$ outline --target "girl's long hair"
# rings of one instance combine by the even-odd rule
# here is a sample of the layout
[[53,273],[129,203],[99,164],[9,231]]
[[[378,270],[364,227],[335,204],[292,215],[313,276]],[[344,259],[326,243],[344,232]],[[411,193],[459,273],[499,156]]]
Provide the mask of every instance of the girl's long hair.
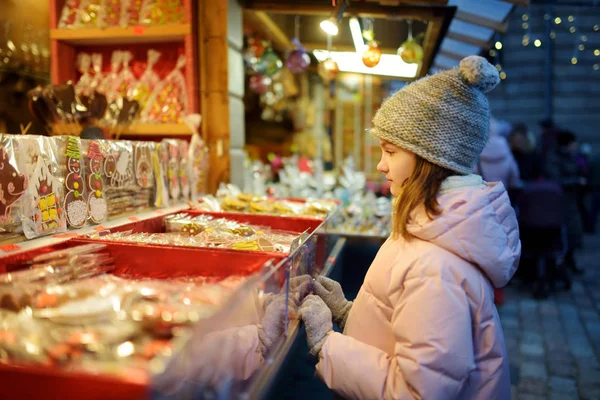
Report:
[[409,222],[411,214],[418,206],[423,205],[429,218],[439,215],[441,212],[436,198],[442,182],[450,176],[457,175],[456,173],[450,170],[432,163],[417,155],[415,169],[411,176],[404,182],[401,193],[395,200],[395,209],[393,217],[393,223],[392,236],[395,240],[401,236],[406,240],[410,240],[411,236],[406,229]]

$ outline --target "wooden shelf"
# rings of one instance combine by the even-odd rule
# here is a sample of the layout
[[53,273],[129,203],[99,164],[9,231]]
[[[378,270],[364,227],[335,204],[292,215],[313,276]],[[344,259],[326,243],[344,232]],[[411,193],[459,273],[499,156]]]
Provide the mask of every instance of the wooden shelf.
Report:
[[192,131],[186,124],[153,124],[137,123],[131,125],[125,131],[120,134],[120,137],[135,135],[144,136],[192,136]]
[[64,29],[50,29],[50,36],[51,39],[74,45],[99,45],[122,44],[138,43],[183,41],[185,36],[191,33],[191,24],[172,24],[170,25],[144,26],[136,26],[124,28],[120,27],[98,28]]

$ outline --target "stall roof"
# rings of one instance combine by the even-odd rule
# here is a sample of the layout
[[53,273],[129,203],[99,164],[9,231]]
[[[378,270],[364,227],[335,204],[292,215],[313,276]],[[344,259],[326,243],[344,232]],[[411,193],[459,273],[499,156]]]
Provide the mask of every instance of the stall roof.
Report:
[[452,68],[458,65],[463,57],[480,53],[490,48],[493,42],[495,32],[502,32],[506,29],[505,22],[515,3],[527,5],[528,1],[519,1],[479,0],[449,0],[447,6],[457,6],[457,11],[438,52],[434,60],[432,71]]

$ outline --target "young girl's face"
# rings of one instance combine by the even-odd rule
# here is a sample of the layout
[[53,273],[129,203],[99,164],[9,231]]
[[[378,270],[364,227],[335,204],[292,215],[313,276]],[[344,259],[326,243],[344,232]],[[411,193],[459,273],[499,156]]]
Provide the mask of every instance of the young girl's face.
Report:
[[386,178],[390,185],[390,190],[393,196],[399,196],[404,183],[414,171],[416,163],[416,158],[415,154],[388,142],[380,139],[380,146],[382,153],[381,159],[377,166],[377,170],[385,175]]

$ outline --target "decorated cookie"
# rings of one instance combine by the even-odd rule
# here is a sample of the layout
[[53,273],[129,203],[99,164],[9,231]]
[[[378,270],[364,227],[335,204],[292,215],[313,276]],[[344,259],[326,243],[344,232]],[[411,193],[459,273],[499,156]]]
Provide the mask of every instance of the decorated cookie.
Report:
[[135,150],[134,165],[136,182],[139,187],[146,188],[151,188],[153,184],[154,175],[151,162],[151,143],[145,143],[141,142],[136,145]]
[[23,174],[19,174],[15,167],[11,164],[8,156],[3,147],[0,147],[0,221],[3,221],[7,219],[11,208],[23,195],[27,186],[27,177]]
[[100,146],[96,140],[90,143],[86,160],[89,173],[87,178],[88,208],[90,220],[95,223],[99,223],[105,220],[107,216],[107,203],[104,194],[104,183],[101,174],[103,163],[103,158]]
[[27,219],[24,222],[24,230],[25,234],[28,239],[43,235],[57,232],[61,230],[65,227],[64,213],[62,208],[60,183],[51,173],[43,157],[38,157],[36,166],[31,176],[28,199],[29,203],[26,208],[25,215]]
[[190,197],[191,188],[190,183],[190,174],[191,164],[188,157],[189,149],[189,145],[186,141],[180,140],[179,143],[179,178],[182,196],[187,201]]
[[67,147],[66,152],[68,173],[65,179],[65,185],[66,193],[64,203],[64,208],[66,212],[67,223],[71,226],[77,228],[84,226],[88,216],[88,206],[85,194],[85,181],[83,177],[82,158],[78,140],[74,137],[67,137]]

